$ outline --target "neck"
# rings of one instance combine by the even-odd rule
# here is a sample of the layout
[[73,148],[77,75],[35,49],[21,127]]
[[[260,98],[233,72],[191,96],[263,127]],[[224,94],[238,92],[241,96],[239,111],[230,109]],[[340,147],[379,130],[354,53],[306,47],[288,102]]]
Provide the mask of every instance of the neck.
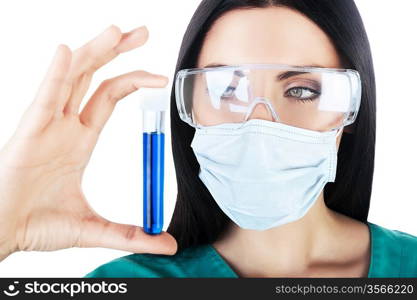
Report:
[[[355,240],[358,236],[354,234],[348,234],[353,225],[358,228],[360,222],[356,221],[333,211],[324,204],[323,191],[318,199],[303,218],[293,222],[266,230],[262,231],[242,229],[232,222],[220,240],[216,241],[213,245],[235,269],[240,276],[259,277],[293,276],[298,274],[302,276],[317,269],[319,265],[336,263],[342,258],[341,264],[349,261],[349,254],[346,250],[345,243],[341,239]],[[351,252],[356,250],[350,248]]]

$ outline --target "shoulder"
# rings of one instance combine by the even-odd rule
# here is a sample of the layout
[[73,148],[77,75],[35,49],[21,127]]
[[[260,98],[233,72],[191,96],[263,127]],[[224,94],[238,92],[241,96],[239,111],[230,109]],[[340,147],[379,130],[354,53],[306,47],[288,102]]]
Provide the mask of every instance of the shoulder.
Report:
[[417,277],[417,236],[397,230],[388,228],[368,222],[372,233],[371,248],[372,246],[372,259],[371,263],[374,275],[381,277]]
[[218,277],[219,267],[219,262],[218,258],[210,245],[200,245],[187,248],[179,251],[174,255],[144,254],[132,254],[117,258],[98,267],[86,275],[85,278],[104,277],[140,277],[149,278],[154,277],[158,278],[163,277]]

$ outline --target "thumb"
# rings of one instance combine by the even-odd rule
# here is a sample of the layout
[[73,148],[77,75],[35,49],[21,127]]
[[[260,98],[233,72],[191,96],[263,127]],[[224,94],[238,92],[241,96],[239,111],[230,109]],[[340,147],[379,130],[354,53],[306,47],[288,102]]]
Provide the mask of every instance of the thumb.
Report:
[[100,247],[121,250],[136,253],[147,253],[172,255],[176,253],[177,249],[177,242],[173,236],[166,232],[156,235],[146,234],[142,227],[131,225],[112,222],[98,215],[94,215],[85,219],[78,241],[79,241],[77,247]]

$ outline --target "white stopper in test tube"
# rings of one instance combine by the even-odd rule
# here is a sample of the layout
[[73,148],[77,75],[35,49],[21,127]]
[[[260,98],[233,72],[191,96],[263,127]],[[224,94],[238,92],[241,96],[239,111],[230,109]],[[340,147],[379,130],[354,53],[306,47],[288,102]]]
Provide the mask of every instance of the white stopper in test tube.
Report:
[[140,106],[143,112],[143,132],[165,132],[165,112],[168,108],[171,92],[170,88],[141,88],[138,92],[140,100]]

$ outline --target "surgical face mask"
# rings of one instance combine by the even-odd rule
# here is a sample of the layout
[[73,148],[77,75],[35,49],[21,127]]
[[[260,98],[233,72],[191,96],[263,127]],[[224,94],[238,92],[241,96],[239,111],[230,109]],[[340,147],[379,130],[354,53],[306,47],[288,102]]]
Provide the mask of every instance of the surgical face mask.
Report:
[[333,182],[336,174],[337,158],[336,137],[343,129],[326,132],[317,132],[259,119],[251,119],[242,124],[230,123],[212,126],[208,128],[197,128],[191,146],[200,165],[199,177],[224,213],[239,226],[245,229],[264,230],[291,222],[302,218],[314,203],[327,182]]

